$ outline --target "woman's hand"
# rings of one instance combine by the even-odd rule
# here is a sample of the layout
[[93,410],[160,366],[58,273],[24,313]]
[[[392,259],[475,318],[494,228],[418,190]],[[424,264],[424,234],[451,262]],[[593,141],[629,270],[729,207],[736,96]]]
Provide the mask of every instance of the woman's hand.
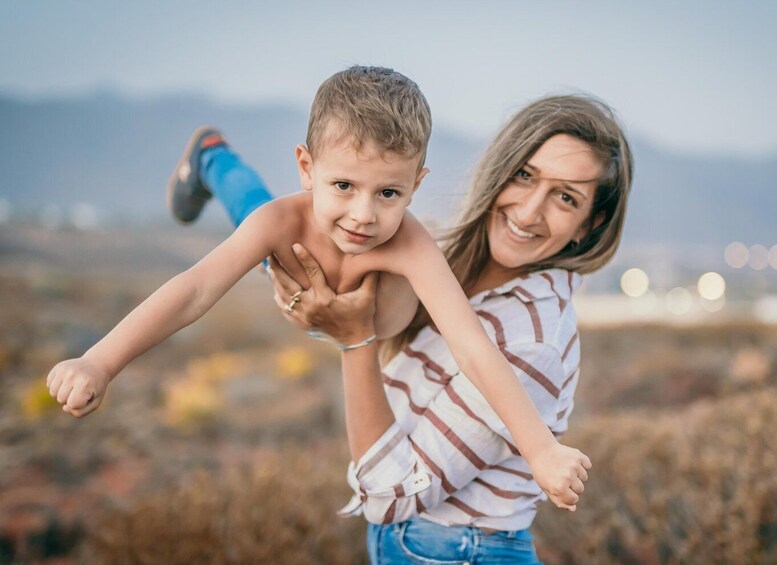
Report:
[[294,244],[293,251],[303,267],[311,285],[309,289],[302,288],[282,267],[274,257],[270,257],[270,272],[275,288],[275,300],[285,317],[297,327],[325,332],[343,346],[358,343],[374,335],[375,298],[378,273],[371,273],[367,275],[359,288],[351,292],[338,295],[328,286],[321,268],[314,258],[299,244]]

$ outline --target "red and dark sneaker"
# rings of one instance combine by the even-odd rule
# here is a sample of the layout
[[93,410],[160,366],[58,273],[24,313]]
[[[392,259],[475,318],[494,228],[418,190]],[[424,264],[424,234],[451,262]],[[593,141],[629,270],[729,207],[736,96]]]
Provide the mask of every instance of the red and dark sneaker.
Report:
[[197,129],[190,138],[179,162],[174,170],[167,187],[167,204],[172,215],[182,223],[190,223],[197,219],[207,201],[213,196],[211,191],[202,181],[200,177],[200,158],[203,151],[215,147],[227,144],[219,130],[206,126]]

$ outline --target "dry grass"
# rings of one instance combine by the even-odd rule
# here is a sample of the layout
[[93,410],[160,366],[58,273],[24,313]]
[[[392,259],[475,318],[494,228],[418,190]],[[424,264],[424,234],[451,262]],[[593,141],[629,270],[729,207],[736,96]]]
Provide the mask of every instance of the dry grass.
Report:
[[[76,422],[51,405],[40,383],[54,362],[83,351],[172,272],[68,273],[35,261],[8,264],[0,266],[0,563],[334,563],[365,563],[364,521],[336,518],[336,512],[351,496],[345,481],[346,453],[336,352],[289,327],[276,310],[265,280],[250,275],[204,318],[129,367],[112,386],[103,408],[85,420]],[[590,329],[582,332],[583,368],[570,434],[564,440],[589,454],[595,465],[577,513],[573,515],[544,505],[534,528],[541,556],[547,564],[777,563],[777,327],[742,323],[700,328],[649,326]]]
[[282,448],[252,468],[239,470],[217,476],[201,472],[185,477],[181,483],[142,497],[129,506],[108,509],[95,519],[88,532],[83,554],[93,563],[162,563],[169,564],[212,563],[345,564],[366,563],[365,524],[361,519],[337,519],[335,512],[349,496],[342,477],[348,456],[341,442],[299,448]]
[[578,512],[570,517],[546,506],[541,512],[535,527],[548,562],[561,563],[777,563],[777,395],[777,390],[770,387],[713,400],[697,401],[683,410],[653,414],[627,414],[596,418],[581,425],[565,439],[589,453],[595,465]]

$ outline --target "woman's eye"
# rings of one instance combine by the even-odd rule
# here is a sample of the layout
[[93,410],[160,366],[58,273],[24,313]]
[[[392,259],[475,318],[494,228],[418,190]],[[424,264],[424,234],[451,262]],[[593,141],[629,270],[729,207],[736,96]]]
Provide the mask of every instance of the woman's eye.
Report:
[[339,181],[335,183],[335,185],[339,190],[344,191],[345,191],[351,188],[351,184],[347,182],[343,181]]
[[395,198],[399,196],[399,194],[396,190],[392,189],[384,189],[380,191],[383,198],[390,199]]
[[532,176],[529,172],[524,169],[520,169],[514,176],[514,179],[519,182],[526,183],[530,182],[532,180]]
[[560,197],[562,201],[572,206],[577,207],[577,200],[573,197],[567,193],[560,193]]

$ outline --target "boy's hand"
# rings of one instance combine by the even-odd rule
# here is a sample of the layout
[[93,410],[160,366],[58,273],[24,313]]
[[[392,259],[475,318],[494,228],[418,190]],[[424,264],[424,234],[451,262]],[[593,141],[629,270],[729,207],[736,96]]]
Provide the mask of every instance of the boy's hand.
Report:
[[58,364],[52,369],[47,378],[47,384],[51,395],[63,406],[63,410],[77,418],[85,416],[94,411],[100,404],[110,381],[110,375],[86,359],[82,357],[64,361]]
[[556,442],[550,447],[536,455],[530,464],[535,480],[553,503],[560,508],[575,511],[577,502],[584,489],[583,482],[588,479],[587,471],[592,466],[589,458],[577,449],[571,448]]

